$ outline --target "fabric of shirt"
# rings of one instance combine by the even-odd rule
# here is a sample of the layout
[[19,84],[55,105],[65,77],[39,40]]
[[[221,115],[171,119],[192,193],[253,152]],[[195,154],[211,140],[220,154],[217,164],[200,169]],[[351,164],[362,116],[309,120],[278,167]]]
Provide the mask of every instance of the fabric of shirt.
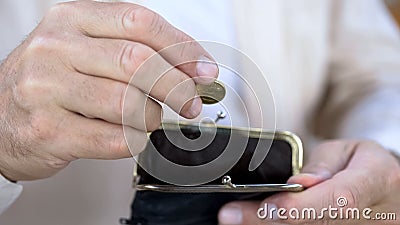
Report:
[[17,185],[9,181],[2,176],[0,176],[0,214],[2,214],[16,199],[20,194],[22,191],[22,187],[21,185]]
[[[382,2],[378,0],[275,0],[195,1],[162,1],[150,0],[141,2],[159,13],[172,23],[197,39],[223,42],[239,49],[249,56],[260,67],[269,83],[275,99],[276,127],[280,130],[289,130],[301,136],[307,150],[324,138],[366,138],[374,140],[391,149],[400,150],[400,143],[397,139],[400,121],[400,87],[400,34]],[[66,169],[55,176],[43,181],[23,182],[24,190],[20,197],[0,218],[1,224],[97,224],[102,225],[117,224],[119,216],[127,216],[133,191],[131,187],[131,176],[132,160],[108,161],[81,160],[73,163]],[[23,40],[39,21],[46,9],[56,1],[48,0],[1,0],[0,5],[0,27],[3,32],[0,36],[0,56],[4,57]],[[18,196],[18,190],[11,194],[0,188],[0,208],[4,209]],[[220,78],[233,85],[237,84],[227,73]],[[242,70],[251,77],[253,68],[248,68],[244,64]],[[209,108],[206,115],[212,117],[217,108]],[[264,120],[268,121],[271,115],[266,112]],[[268,105],[262,111],[271,110]],[[21,186],[11,184],[17,190]]]

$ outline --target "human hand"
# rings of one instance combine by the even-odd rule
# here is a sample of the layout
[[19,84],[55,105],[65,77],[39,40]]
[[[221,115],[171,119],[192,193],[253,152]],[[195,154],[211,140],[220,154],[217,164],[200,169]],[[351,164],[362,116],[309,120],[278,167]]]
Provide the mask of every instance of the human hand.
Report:
[[[219,213],[219,220],[221,225],[234,224],[252,225],[263,224],[368,224],[398,224],[400,214],[396,220],[372,220],[379,217],[376,213],[398,213],[400,208],[400,165],[396,158],[380,146],[374,143],[366,141],[334,141],[322,144],[311,153],[301,173],[290,178],[288,183],[298,183],[308,188],[304,192],[294,193],[280,193],[272,196],[261,202],[232,202],[224,206]],[[343,210],[342,218],[346,218],[346,210],[356,208],[360,210],[360,219],[338,219],[330,218],[329,211],[321,212],[322,208],[327,208],[331,206],[335,208]],[[269,214],[266,220],[258,218],[258,211],[261,208],[270,212],[271,208],[288,210],[280,215],[288,217],[287,221],[284,217],[279,218],[277,211],[273,211],[272,221]],[[303,220],[301,212],[305,209],[314,208],[317,216],[323,215],[323,219],[308,219],[307,214]],[[299,219],[292,219],[289,215],[289,209],[297,209],[300,213]],[[363,210],[368,208],[372,209],[364,218]],[[261,217],[265,216],[265,210],[261,210]],[[394,215],[386,214],[387,218]],[[348,214],[350,218],[353,214]]]
[[[0,67],[0,172],[10,180],[29,180],[49,177],[66,166],[72,161],[80,158],[103,159],[117,159],[131,156],[124,135],[123,127],[130,142],[135,144],[130,149],[135,155],[144,149],[146,138],[146,132],[158,128],[161,123],[161,107],[153,98],[165,103],[181,115],[188,118],[194,118],[200,113],[202,106],[200,99],[196,95],[195,83],[191,78],[202,77],[203,82],[210,82],[203,77],[216,78],[219,68],[213,63],[203,62],[212,58],[202,47],[191,38],[169,24],[157,14],[141,6],[127,3],[103,3],[92,1],[77,1],[59,4],[52,8],[39,25],[19,47],[13,51]],[[129,86],[131,78],[140,65],[157,51],[181,42],[189,42],[155,57],[142,73],[136,75]],[[202,59],[203,63],[190,63],[174,68],[178,63]],[[158,74],[157,68],[172,68],[164,75]],[[127,118],[126,124],[121,125],[123,112]],[[171,90],[177,93],[166,99]],[[127,104],[123,107],[125,92]]]

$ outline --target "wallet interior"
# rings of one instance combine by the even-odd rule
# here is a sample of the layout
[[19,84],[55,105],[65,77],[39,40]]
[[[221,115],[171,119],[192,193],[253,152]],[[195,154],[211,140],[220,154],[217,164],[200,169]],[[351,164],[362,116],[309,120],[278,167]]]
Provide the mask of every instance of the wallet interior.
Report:
[[[235,184],[284,184],[293,175],[299,173],[302,165],[302,150],[300,138],[288,132],[270,132],[259,130],[244,130],[243,135],[234,135],[236,143],[245,143],[245,149],[240,158],[225,174],[218,178],[209,182],[208,184],[221,184],[221,180],[223,176],[230,176],[232,180]],[[165,124],[162,129],[158,129],[150,134],[148,146],[151,145],[166,159],[177,164],[187,166],[199,166],[214,160],[225,151],[232,136],[232,128],[219,126],[215,128],[215,136],[207,146],[199,151],[187,151],[178,146],[190,139],[194,140],[199,137],[203,132],[207,132],[207,129],[200,129],[200,125],[186,124]],[[154,177],[138,165],[134,174],[141,176],[137,184],[169,184]],[[164,169],[162,168],[156,168],[158,164],[155,157],[150,154],[146,154],[147,148],[144,153],[139,156],[139,164],[147,162],[146,166],[154,166],[154,169]],[[261,164],[254,170],[249,170],[249,165],[253,157],[261,156],[267,155],[264,159],[260,158]],[[259,149],[265,153],[255,154],[257,144]],[[233,151],[243,151],[239,148],[236,150],[233,146]]]

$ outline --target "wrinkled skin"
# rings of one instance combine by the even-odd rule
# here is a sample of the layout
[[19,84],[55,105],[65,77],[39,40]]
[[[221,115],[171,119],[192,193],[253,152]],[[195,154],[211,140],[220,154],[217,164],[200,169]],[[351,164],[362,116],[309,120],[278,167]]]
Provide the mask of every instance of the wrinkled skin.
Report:
[[[141,6],[127,3],[103,3],[91,1],[79,1],[59,4],[52,8],[37,27],[21,45],[11,53],[0,66],[0,173],[11,180],[31,180],[49,177],[65,167],[72,161],[80,158],[101,159],[116,159],[128,157],[143,150],[147,130],[151,131],[159,127],[161,119],[161,106],[154,99],[165,103],[182,116],[193,119],[201,112],[202,104],[196,94],[195,83],[191,78],[204,78],[203,83],[218,76],[218,67],[213,63],[189,63],[175,68],[172,66],[184,61],[206,59],[212,60],[211,56],[190,37],[169,24],[157,14]],[[151,65],[128,85],[135,72],[143,62],[156,52],[167,47],[182,42],[189,42],[182,46],[159,56]],[[168,67],[174,68],[159,77],[145,75],[152,73],[151,68]],[[180,94],[166,99],[167,94],[173,89]],[[124,136],[123,127],[131,144],[129,150]],[[122,113],[127,114],[129,119],[122,125]],[[124,108],[124,98],[129,104]]]

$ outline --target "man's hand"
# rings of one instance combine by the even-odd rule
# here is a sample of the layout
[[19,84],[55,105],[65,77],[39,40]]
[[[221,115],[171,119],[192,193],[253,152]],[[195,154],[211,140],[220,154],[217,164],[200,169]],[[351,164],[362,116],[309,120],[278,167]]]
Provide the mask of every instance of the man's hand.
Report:
[[[136,154],[142,150],[146,139],[146,132],[156,129],[161,123],[161,107],[154,99],[164,102],[183,117],[194,118],[200,113],[202,106],[200,99],[196,95],[195,82],[190,78],[201,77],[217,77],[218,69],[215,64],[201,63],[191,63],[175,67],[178,63],[197,60],[208,60],[212,59],[198,43],[194,42],[190,37],[173,27],[157,14],[138,5],[123,3],[103,3],[91,1],[76,1],[57,5],[53,7],[40,24],[20,46],[9,55],[0,68],[0,173],[12,180],[26,180],[44,178],[52,175],[78,158],[115,159],[132,156],[123,135],[122,112],[128,118],[124,127],[127,137],[135,146],[131,151]],[[139,66],[157,51],[181,42],[191,42],[165,52],[151,61],[152,65],[146,67],[150,71],[143,71],[128,85]],[[154,73],[155,68],[173,68],[163,75]],[[178,93],[165,100],[172,89]],[[123,108],[125,93],[129,93]]]
[[[288,182],[301,184],[309,189],[299,193],[281,193],[270,197],[261,202],[235,202],[229,203],[222,208],[219,214],[220,225],[230,224],[256,225],[261,224],[384,224],[398,224],[400,220],[398,212],[400,208],[400,169],[399,162],[386,150],[374,143],[362,141],[335,141],[322,144],[310,154],[302,174],[291,177]],[[342,208],[344,212],[351,208],[359,208],[361,216],[359,220],[331,219],[326,210],[323,219],[290,219],[289,212],[280,216],[287,216],[289,220],[279,220],[277,211],[273,212],[275,221],[258,219],[257,213],[258,209],[265,208],[265,204],[269,205],[269,212],[271,207],[276,209],[283,208],[289,211],[293,208],[299,210],[300,216],[303,208],[314,208],[318,216],[323,208],[333,207],[338,209]],[[396,213],[397,220],[383,220],[377,221],[373,220],[375,213]],[[371,220],[364,218],[361,213],[366,208],[371,208],[370,216]],[[340,202],[344,207],[338,206],[338,201],[347,200],[347,204]]]

